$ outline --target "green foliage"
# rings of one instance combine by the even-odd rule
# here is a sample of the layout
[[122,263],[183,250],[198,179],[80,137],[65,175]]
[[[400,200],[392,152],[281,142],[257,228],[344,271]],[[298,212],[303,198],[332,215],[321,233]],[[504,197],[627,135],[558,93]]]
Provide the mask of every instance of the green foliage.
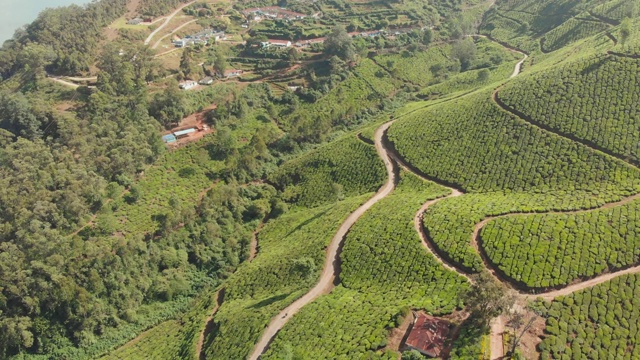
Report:
[[310,206],[332,201],[338,200],[340,196],[352,196],[358,194],[375,191],[384,181],[386,174],[382,161],[377,154],[374,148],[364,143],[351,134],[341,139],[321,147],[293,160],[286,162],[274,173],[269,176],[269,181],[273,183],[284,192],[288,200],[303,206]]
[[596,21],[592,21],[573,19],[571,19],[546,34],[542,42],[541,47],[543,51],[548,52],[556,50],[566,46],[578,40],[583,39],[604,31],[610,28],[608,24]]
[[[72,5],[67,7],[49,8],[39,14],[38,18],[22,31],[18,31],[14,38],[15,42],[7,42],[0,51],[0,58],[15,56],[19,58],[28,52],[29,44],[39,44],[50,49],[54,55],[50,63],[50,70],[60,73],[75,74],[89,70],[89,67],[93,64],[100,49],[98,45],[103,35],[101,29],[125,13],[126,9],[126,0],[103,0],[90,3],[85,6]],[[0,72],[7,77],[14,74],[22,64],[19,62],[8,61],[0,65]]]
[[380,102],[388,97],[396,88],[395,81],[385,72],[371,60],[364,59],[346,79],[327,93],[314,103],[305,103],[291,107],[291,113],[284,118],[284,127],[290,129],[292,137],[297,140],[318,142],[324,140],[328,132],[335,126],[348,126],[358,123],[360,115],[377,113]]
[[317,280],[322,267],[318,265],[310,277],[294,270],[298,259],[305,258],[312,259],[314,264],[324,264],[325,254],[324,250],[345,218],[372,194],[367,194],[340,202],[311,209],[302,209],[290,212],[268,222],[258,236],[260,254],[250,263],[244,264],[226,283],[225,301],[215,317],[216,326],[211,338],[207,340],[209,345],[206,349],[207,359],[241,359],[247,356],[257,341],[262,331],[273,316],[296,299],[308,291]]
[[203,290],[203,295],[188,303],[188,310],[176,319],[166,321],[140,334],[133,340],[116,350],[101,358],[102,360],[131,359],[138,359],[143,360],[151,357],[155,359],[197,359],[196,348],[199,337],[204,328],[207,315],[211,313],[217,304],[217,292]]
[[146,16],[154,17],[167,14],[171,12],[175,9],[179,7],[183,3],[189,2],[189,0],[141,0],[137,10],[139,14]]
[[640,357],[640,346],[638,346],[638,319],[640,315],[640,275],[636,274],[618,277],[589,289],[583,290],[564,297],[559,297],[547,306],[546,336],[539,346],[542,359],[576,358],[603,359],[611,357],[618,359],[635,359]]
[[325,54],[329,56],[337,56],[341,59],[345,61],[350,61],[354,60],[355,54],[355,50],[351,38],[343,27],[336,27],[328,34],[324,43]]
[[638,113],[640,100],[636,91],[629,91],[637,82],[636,78],[640,70],[640,65],[636,60],[613,56],[601,55],[570,63],[556,69],[543,72],[509,83],[499,94],[500,99],[508,106],[529,116],[533,121],[546,125],[563,134],[568,134],[586,142],[595,144],[635,163],[640,161],[640,151],[637,145],[640,140],[640,135],[634,130],[640,126]]
[[592,12],[595,14],[614,21],[621,21],[626,18],[633,18],[637,16],[639,9],[640,3],[636,0],[615,0],[611,1],[608,1],[600,5],[593,8]]
[[491,222],[481,232],[482,245],[493,263],[509,277],[531,288],[543,288],[569,284],[576,279],[595,277],[605,271],[614,271],[640,262],[640,254],[636,249],[640,248],[636,234],[639,221],[636,214],[639,205],[637,201],[626,205],[608,209],[575,214],[553,214],[505,217]]
[[424,181],[409,173],[402,172],[398,188],[390,195],[375,205],[352,227],[347,236],[341,257],[342,261],[340,277],[341,284],[328,295],[322,297],[305,307],[289,321],[277,335],[264,357],[270,359],[280,359],[291,353],[309,359],[378,357],[385,358],[389,355],[374,352],[385,346],[389,329],[398,326],[397,319],[408,308],[419,308],[435,314],[449,313],[459,305],[458,292],[466,287],[465,279],[445,269],[425,250],[413,225],[413,217],[424,202],[444,195],[449,191],[433,183]]
[[547,192],[560,189],[589,190],[596,194],[601,191],[611,191],[620,194],[634,193],[639,185],[639,172],[623,163],[567,139],[540,129],[503,111],[489,100],[488,92],[481,92],[446,104],[432,107],[412,114],[399,120],[389,131],[389,138],[405,159],[427,175],[458,186],[470,192],[509,190],[516,191]]
[[457,339],[453,342],[450,354],[450,359],[455,360],[462,360],[473,359],[486,360],[490,359],[491,347],[490,349],[489,327],[463,326]]
[[587,191],[576,191],[572,192],[557,192],[550,194],[508,193],[466,194],[464,196],[447,199],[439,202],[428,209],[423,218],[423,223],[430,238],[442,254],[459,266],[470,271],[478,272],[482,270],[484,266],[477,252],[471,245],[471,237],[473,233],[474,226],[487,217],[520,212],[526,213],[533,212],[543,212],[557,210],[574,210],[595,208],[611,201],[619,200],[622,195],[613,195],[605,193],[595,196]]
[[434,46],[426,50],[413,53],[386,55],[380,55],[376,57],[376,62],[390,71],[393,76],[404,81],[424,86],[436,82],[454,68],[455,64],[452,60],[448,58],[450,46],[446,45]]

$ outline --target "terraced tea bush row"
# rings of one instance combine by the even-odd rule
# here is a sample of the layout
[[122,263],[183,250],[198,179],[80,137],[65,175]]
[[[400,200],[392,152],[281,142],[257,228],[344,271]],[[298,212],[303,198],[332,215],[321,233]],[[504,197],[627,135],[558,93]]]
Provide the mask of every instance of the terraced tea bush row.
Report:
[[637,163],[640,159],[640,94],[636,91],[628,91],[640,82],[640,61],[627,58],[605,55],[601,55],[568,64],[556,69],[539,73],[510,82],[499,94],[499,98],[508,106],[529,116],[533,121],[544,124],[564,134],[571,134],[578,138],[590,142]]
[[366,357],[385,346],[389,329],[397,326],[399,317],[407,313],[409,308],[421,308],[435,314],[449,313],[459,305],[457,294],[466,287],[466,280],[455,273],[447,270],[423,247],[413,224],[413,217],[424,201],[445,195],[448,190],[403,172],[399,186],[393,193],[370,209],[354,226],[348,234],[341,257],[342,261],[341,285],[330,294],[322,297],[302,309],[280,332],[265,355],[265,359],[279,359],[290,352],[306,359],[349,359]]
[[402,157],[428,176],[460,187],[468,192],[509,191],[545,193],[557,190],[590,191],[595,195],[604,191],[612,194],[627,195],[639,191],[640,172],[621,161],[594,151],[582,145],[536,127],[503,111],[491,101],[489,92],[481,92],[410,114],[400,120],[389,129],[389,138]]
[[285,163],[274,173],[269,176],[269,181],[273,183],[283,191],[288,200],[303,206],[311,206],[335,200],[345,196],[352,196],[368,192],[375,192],[386,179],[386,171],[383,163],[377,154],[375,148],[362,142],[353,135],[349,134],[341,139],[314,150],[300,157]]
[[609,25],[605,23],[597,21],[590,21],[574,19],[570,19],[562,24],[562,25],[548,32],[544,37],[541,47],[544,52],[550,52],[559,49],[577,41],[607,30],[609,29]]
[[593,4],[599,3],[597,0],[543,0],[539,1],[533,0],[507,0],[501,1],[498,5],[498,10],[505,12],[519,12],[531,14],[535,18],[530,23],[534,29],[541,29],[545,27],[552,28],[560,25],[571,17],[575,16],[588,9],[593,8]]
[[606,271],[613,271],[636,264],[640,261],[640,237],[635,233],[640,233],[640,202],[636,201],[626,205],[608,209],[575,214],[553,214],[506,217],[491,221],[481,232],[481,243],[492,263],[496,264],[507,276],[532,288],[543,288],[569,284],[576,279],[594,277]]
[[268,222],[258,235],[259,245],[259,254],[252,262],[241,265],[226,283],[225,301],[214,319],[216,325],[210,339],[207,339],[206,353],[207,359],[242,359],[247,357],[270,319],[286,306],[305,293],[315,283],[324,263],[325,255],[325,248],[340,225],[348,215],[372,195],[366,194],[359,197],[350,198],[344,201],[311,209],[304,209],[286,214],[274,220]]
[[637,16],[640,9],[640,1],[634,0],[615,0],[613,1],[609,1],[603,4],[596,7],[592,10],[593,14],[601,16],[608,19],[620,21],[627,17],[630,18]]
[[538,48],[538,44],[529,36],[527,27],[523,24],[501,15],[498,11],[491,11],[486,14],[485,19],[480,29],[480,33],[491,37],[499,41],[519,49],[529,52],[531,52]]
[[457,265],[473,272],[480,272],[484,267],[482,261],[476,250],[471,245],[471,237],[474,230],[474,226],[487,217],[515,213],[543,212],[555,210],[575,210],[595,208],[603,205],[607,202],[619,200],[621,196],[603,193],[595,197],[591,192],[577,191],[571,192],[567,191],[550,194],[506,193],[466,194],[460,197],[445,199],[430,207],[425,213],[423,219],[423,224],[428,235],[440,253]]
[[546,307],[546,330],[548,334],[539,346],[542,352],[541,359],[623,359],[628,360],[640,358],[640,334],[639,330],[640,318],[640,275],[636,274],[619,277],[589,289],[574,293],[568,296],[558,298]]

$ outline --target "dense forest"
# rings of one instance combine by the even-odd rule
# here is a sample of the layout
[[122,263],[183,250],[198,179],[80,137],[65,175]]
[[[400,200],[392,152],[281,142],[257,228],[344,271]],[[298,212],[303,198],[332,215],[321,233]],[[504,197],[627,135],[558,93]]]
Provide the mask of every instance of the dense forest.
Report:
[[[532,352],[545,358],[604,357],[609,350],[631,360],[637,353],[637,273],[618,278],[621,272],[639,272],[636,210],[640,188],[637,111],[638,0],[465,0],[356,2],[337,0],[306,2],[199,2],[177,11],[187,0],[98,0],[85,5],[47,9],[0,47],[0,358],[196,358],[237,359],[249,357],[277,319],[285,319],[260,355],[269,358],[397,358],[402,352],[401,340],[413,310],[447,318],[455,330],[446,350],[452,358],[489,359],[490,320],[501,316],[510,330],[501,339],[505,356],[524,356],[510,312],[505,303],[538,321]],[[253,6],[275,6],[305,13],[305,18],[258,19],[241,11]],[[178,47],[172,42],[203,30],[226,31],[227,38]],[[330,269],[330,286],[289,316],[288,309],[320,284]],[[192,141],[164,144],[162,136],[190,127],[202,134]],[[267,44],[282,39],[315,43],[281,48]],[[225,69],[238,71],[238,77],[225,78]],[[416,352],[405,352],[401,358],[420,359]],[[185,85],[212,77],[189,91]],[[129,23],[133,17],[145,17],[145,24]]]

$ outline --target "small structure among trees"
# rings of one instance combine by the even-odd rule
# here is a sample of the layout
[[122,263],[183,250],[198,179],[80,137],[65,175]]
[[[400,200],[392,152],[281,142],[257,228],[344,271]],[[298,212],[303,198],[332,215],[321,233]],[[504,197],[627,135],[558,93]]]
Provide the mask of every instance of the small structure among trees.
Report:
[[439,357],[443,350],[450,331],[450,323],[443,319],[436,318],[427,314],[419,313],[415,319],[411,330],[405,344],[409,349],[415,350],[426,356],[434,357]]

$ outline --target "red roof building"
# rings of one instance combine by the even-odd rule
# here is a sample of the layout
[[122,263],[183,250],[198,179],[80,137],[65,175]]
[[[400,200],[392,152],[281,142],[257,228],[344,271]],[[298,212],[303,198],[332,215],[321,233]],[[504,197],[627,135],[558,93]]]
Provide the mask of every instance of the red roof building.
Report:
[[417,350],[424,355],[432,357],[439,357],[444,349],[445,342],[449,333],[449,322],[445,320],[436,318],[425,314],[418,314],[410,333],[405,343],[408,348]]

